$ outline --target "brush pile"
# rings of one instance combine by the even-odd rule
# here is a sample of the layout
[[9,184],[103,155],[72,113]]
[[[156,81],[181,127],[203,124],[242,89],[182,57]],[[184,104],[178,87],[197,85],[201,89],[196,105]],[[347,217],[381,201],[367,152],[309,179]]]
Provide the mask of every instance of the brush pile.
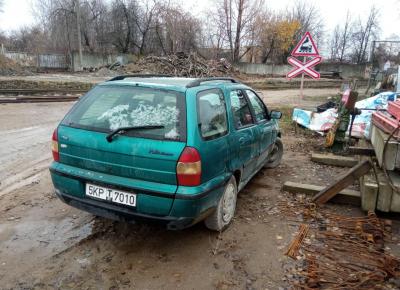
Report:
[[224,76],[229,75],[234,73],[234,70],[232,66],[226,59],[212,60],[206,60],[194,53],[189,54],[179,53],[179,54],[164,56],[149,56],[142,58],[136,62],[129,64],[123,68],[124,73],[163,74],[184,77],[201,77]]

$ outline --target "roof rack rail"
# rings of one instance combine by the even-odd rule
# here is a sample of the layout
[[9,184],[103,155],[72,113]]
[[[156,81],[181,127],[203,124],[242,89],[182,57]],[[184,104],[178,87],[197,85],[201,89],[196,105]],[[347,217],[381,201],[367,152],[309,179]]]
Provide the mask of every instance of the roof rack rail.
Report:
[[113,78],[107,81],[114,81],[123,80],[126,78],[147,78],[164,77],[173,77],[173,75],[161,74],[129,74],[125,75],[120,75]]
[[210,77],[208,78],[199,78],[192,81],[186,85],[187,88],[191,88],[194,87],[199,86],[202,84],[200,83],[211,81],[225,81],[233,83],[240,83],[240,82],[233,78],[229,77]]

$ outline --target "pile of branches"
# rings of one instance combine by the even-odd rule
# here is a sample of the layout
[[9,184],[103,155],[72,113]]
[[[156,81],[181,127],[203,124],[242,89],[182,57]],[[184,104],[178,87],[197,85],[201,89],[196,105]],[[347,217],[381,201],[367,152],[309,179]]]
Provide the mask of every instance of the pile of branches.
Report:
[[202,77],[223,76],[231,74],[234,72],[232,65],[225,59],[213,60],[207,60],[194,53],[189,54],[179,53],[174,55],[162,56],[148,56],[139,60],[135,63],[129,64],[123,68],[125,73],[140,73],[163,74],[184,77]]

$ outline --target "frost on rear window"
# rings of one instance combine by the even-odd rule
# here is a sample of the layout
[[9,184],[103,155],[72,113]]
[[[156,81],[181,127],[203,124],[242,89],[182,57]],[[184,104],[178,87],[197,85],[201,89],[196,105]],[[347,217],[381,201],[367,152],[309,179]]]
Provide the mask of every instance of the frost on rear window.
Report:
[[176,126],[179,118],[179,110],[174,106],[167,106],[159,104],[157,106],[147,105],[139,103],[136,108],[132,108],[128,105],[118,105],[105,111],[98,119],[100,121],[107,121],[110,130],[115,130],[121,127],[131,127],[153,125],[161,125],[165,127],[164,131],[165,131],[164,137],[168,139],[179,139],[179,134]]

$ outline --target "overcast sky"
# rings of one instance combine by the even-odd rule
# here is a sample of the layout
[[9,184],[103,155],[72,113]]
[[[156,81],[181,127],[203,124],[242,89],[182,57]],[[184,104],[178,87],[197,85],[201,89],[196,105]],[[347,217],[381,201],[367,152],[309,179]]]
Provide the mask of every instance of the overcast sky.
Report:
[[[344,20],[347,10],[351,10],[353,20],[360,16],[363,18],[367,17],[369,11],[369,7],[374,4],[380,9],[380,20],[382,32],[380,38],[385,39],[389,38],[394,34],[400,36],[400,0],[336,0],[332,1],[326,0],[307,0],[316,5],[320,10],[320,17],[324,19],[325,27],[325,31],[329,34],[337,23]],[[32,12],[31,4],[33,0],[4,0],[3,13],[0,13],[0,30],[5,31],[13,30],[25,25],[29,25],[35,22]],[[214,1],[210,0],[175,0],[183,4],[184,8],[192,12],[197,16],[201,15],[203,11],[212,6]],[[283,9],[294,0],[278,0],[270,1],[266,0],[267,5],[274,10],[278,10]]]

